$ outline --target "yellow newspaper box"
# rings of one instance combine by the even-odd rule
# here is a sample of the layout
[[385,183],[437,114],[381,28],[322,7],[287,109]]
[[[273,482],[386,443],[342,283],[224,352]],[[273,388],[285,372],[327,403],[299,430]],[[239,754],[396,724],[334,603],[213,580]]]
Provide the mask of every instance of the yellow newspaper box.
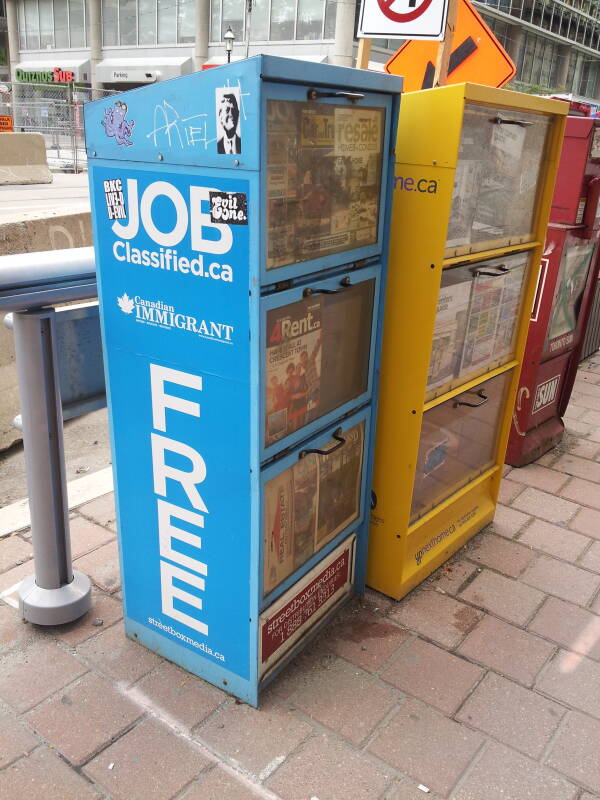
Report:
[[372,506],[367,584],[396,599],[405,595],[493,518],[530,314],[534,297],[568,105],[562,102],[471,84],[461,84],[404,94],[396,150],[397,155]]

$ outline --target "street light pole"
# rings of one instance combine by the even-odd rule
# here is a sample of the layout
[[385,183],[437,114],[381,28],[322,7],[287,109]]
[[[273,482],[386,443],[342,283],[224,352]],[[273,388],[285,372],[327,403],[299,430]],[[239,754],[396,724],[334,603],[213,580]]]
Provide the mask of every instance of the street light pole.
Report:
[[229,25],[223,37],[225,41],[226,46],[227,58],[227,63],[230,63],[231,59],[231,54],[233,47],[233,43],[235,39],[235,35]]

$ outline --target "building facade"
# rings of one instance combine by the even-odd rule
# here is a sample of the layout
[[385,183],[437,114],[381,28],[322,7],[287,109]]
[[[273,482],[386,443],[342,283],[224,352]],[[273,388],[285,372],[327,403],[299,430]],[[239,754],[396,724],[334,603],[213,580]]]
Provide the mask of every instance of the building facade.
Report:
[[[57,68],[72,73],[74,81],[97,87],[122,89],[162,80],[225,61],[224,33],[230,26],[235,36],[233,59],[264,52],[351,66],[357,44],[354,36],[359,0],[0,0],[5,6],[12,79],[29,80],[38,73],[51,73]],[[474,0],[477,7],[518,66],[514,88],[536,92],[561,91],[592,100],[600,100],[600,0]],[[371,52],[371,67],[380,69],[399,42],[375,39]]]
[[9,77],[9,65],[8,46],[7,29],[6,10],[4,0],[0,0],[0,81],[6,81]]

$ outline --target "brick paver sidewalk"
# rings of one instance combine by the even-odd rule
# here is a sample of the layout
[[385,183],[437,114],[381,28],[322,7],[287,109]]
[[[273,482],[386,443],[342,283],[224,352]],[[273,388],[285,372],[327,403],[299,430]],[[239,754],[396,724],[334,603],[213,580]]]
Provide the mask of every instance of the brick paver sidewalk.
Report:
[[[418,589],[398,604],[372,592],[352,605],[267,691],[260,711],[253,710],[126,639],[122,627],[112,497],[104,497],[78,509],[71,520],[75,566],[93,577],[96,603],[87,618],[63,629],[46,630],[21,622],[15,609],[0,601],[0,799],[9,800],[85,800],[89,798],[219,800],[245,800],[258,797],[292,800],[418,800],[425,797],[458,800],[594,800],[600,793],[600,363],[598,354],[581,367],[567,416],[568,432],[560,446],[529,467],[507,471],[495,521]],[[33,571],[28,534],[14,534],[0,542],[0,593]]]

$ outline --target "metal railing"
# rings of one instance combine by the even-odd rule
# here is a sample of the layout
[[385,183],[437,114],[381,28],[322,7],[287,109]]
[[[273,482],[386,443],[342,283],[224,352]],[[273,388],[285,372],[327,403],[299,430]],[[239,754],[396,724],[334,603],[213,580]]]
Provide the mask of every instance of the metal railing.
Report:
[[4,321],[14,334],[17,370],[21,402],[20,425],[23,433],[35,574],[24,579],[18,590],[19,606],[23,618],[39,625],[64,624],[80,617],[91,608],[91,584],[88,576],[72,569],[63,433],[63,418],[56,319],[59,312],[53,305],[97,297],[94,251],[92,247],[0,257],[0,310],[10,312]]
[[79,172],[87,168],[87,160],[83,127],[83,104],[108,95],[119,93],[115,90],[92,89],[88,87],[80,87],[73,84],[35,84],[14,81],[1,84],[5,90],[0,97],[0,113],[12,116],[14,132],[37,132],[44,136],[49,166],[55,168]]

